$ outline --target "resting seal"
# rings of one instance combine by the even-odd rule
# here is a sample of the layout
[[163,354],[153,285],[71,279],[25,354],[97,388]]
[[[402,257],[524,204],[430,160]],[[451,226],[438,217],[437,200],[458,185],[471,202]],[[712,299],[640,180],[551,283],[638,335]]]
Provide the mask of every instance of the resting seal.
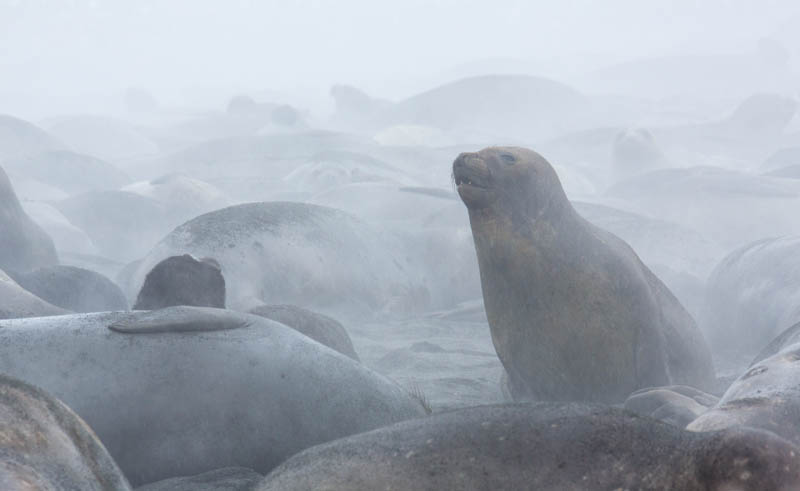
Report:
[[225,467],[247,467],[264,474],[294,453],[316,444],[424,415],[424,408],[402,388],[351,359],[313,341],[290,328],[264,318],[219,309],[181,306],[150,312],[115,312],[0,321],[0,372],[36,384],[64,401],[94,430],[134,487],[173,477],[195,475]]
[[255,491],[276,491],[323,490],[327,491],[416,490],[618,490],[749,491],[798,489],[800,485],[800,452],[796,446],[768,432],[744,428],[734,428],[714,433],[696,434],[614,407],[576,403],[534,403],[475,407],[435,414],[429,417],[412,420],[316,446],[294,455],[271,472]]
[[542,156],[526,148],[491,148],[475,153],[462,153],[453,163],[453,174],[459,195],[467,207],[478,259],[482,289],[493,342],[509,377],[514,398],[619,402],[632,392],[643,387],[681,384],[708,388],[714,379],[709,349],[691,317],[663,283],[643,264],[626,242],[582,219],[571,206],[552,167]]

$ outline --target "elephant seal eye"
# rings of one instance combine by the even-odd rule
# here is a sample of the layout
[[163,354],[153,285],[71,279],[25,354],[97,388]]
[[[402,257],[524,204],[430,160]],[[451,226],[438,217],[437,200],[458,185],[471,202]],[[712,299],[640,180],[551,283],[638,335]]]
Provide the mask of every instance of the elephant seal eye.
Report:
[[512,155],[507,153],[504,153],[500,155],[501,159],[507,164],[511,165],[515,163],[516,162],[516,158]]

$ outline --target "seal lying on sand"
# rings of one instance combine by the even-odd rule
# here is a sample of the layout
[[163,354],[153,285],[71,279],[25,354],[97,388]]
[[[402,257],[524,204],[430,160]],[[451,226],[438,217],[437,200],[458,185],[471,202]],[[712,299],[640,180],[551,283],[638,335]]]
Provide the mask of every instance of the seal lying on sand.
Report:
[[406,490],[613,490],[681,490],[685,491],[728,490],[749,491],[798,489],[800,485],[800,449],[771,433],[750,429],[735,429],[706,434],[695,434],[618,408],[574,403],[539,403],[475,407],[404,422],[314,447],[297,454],[276,468],[256,490],[261,491],[323,490],[327,491]]
[[624,241],[582,219],[569,203],[553,168],[542,156],[526,148],[491,148],[475,153],[461,153],[452,166],[459,195],[467,207],[477,253],[484,299],[495,348],[509,375],[513,395],[516,399],[571,400],[618,402],[639,388],[677,384],[708,388],[714,377],[709,349],[691,317],[662,282],[644,264]]
[[63,400],[91,426],[134,486],[172,477],[193,475],[228,466],[245,466],[264,474],[289,456],[313,445],[423,415],[425,410],[401,388],[357,362],[311,340],[288,327],[260,317],[219,309],[196,307],[173,307],[151,312],[118,312],[0,321],[0,371],[37,384]]

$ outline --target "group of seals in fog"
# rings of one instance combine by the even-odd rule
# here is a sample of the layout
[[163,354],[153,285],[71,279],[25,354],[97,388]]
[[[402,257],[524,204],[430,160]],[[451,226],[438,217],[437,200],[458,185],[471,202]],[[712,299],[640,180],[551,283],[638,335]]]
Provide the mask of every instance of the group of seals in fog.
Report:
[[118,312],[0,321],[0,372],[34,383],[64,401],[94,429],[133,486],[172,477],[191,475],[227,466],[245,466],[263,474],[292,454],[310,446],[425,414],[422,406],[401,388],[355,361],[306,338],[290,328],[264,318],[218,309],[195,307],[174,307],[151,312]]
[[635,390],[647,387],[679,384],[708,389],[715,379],[709,349],[688,312],[624,241],[582,219],[571,206],[552,167],[542,156],[528,149],[513,147],[491,147],[476,153],[463,153],[453,162],[453,175],[459,194],[468,210],[478,258],[484,302],[495,348],[508,374],[513,396],[520,399],[620,402]]
[[[557,401],[475,407],[423,417],[423,407],[401,388],[362,366],[344,327],[331,318],[291,305],[261,305],[244,314],[207,307],[174,307],[148,312],[113,312],[0,321],[0,371],[36,384],[67,403],[80,417],[43,392],[0,375],[0,415],[24,412],[26,417],[0,417],[0,439],[16,445],[0,445],[0,486],[14,490],[22,483],[54,483],[55,489],[130,489],[116,464],[133,484],[154,490],[228,486],[233,489],[283,490],[462,489],[734,489],[746,491],[800,488],[800,433],[793,431],[800,419],[794,363],[800,359],[799,327],[774,341],[710,411],[716,400],[692,387],[709,388],[714,379],[708,348],[689,314],[624,241],[582,219],[568,201],[552,167],[537,153],[513,146],[461,154],[453,164],[454,179],[469,213],[491,334],[515,398]],[[381,237],[347,215],[319,206],[273,203],[233,207],[200,217],[179,228],[138,266],[142,287],[136,308],[183,304],[225,306],[225,284],[219,263],[186,255],[162,258],[183,244],[200,253],[216,252],[237,280],[250,278],[252,291],[270,286],[243,270],[241,256],[255,257],[279,272],[341,263],[341,278],[362,257],[410,285],[389,251],[383,256],[368,249],[320,255],[308,240],[309,236],[346,248],[350,244],[386,244]],[[335,277],[312,277],[325,305],[340,305]],[[631,393],[626,406],[673,423],[668,425],[615,407],[558,401],[620,402]],[[302,249],[273,263],[270,241],[283,242],[287,237]],[[368,293],[369,277],[357,277],[353,291],[374,294],[367,304],[382,305],[392,288]],[[296,299],[307,291],[284,281],[274,285]],[[42,271],[19,276],[41,284]],[[79,418],[91,425],[108,449],[104,448]],[[51,436],[44,439],[23,438],[26,431]],[[693,419],[688,431],[678,428]]]

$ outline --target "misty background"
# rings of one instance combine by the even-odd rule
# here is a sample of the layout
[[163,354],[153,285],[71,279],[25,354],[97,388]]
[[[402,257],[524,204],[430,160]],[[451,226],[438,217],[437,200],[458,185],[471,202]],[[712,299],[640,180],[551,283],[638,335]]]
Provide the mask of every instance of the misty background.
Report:
[[[333,107],[327,92],[333,83],[354,84],[373,96],[397,100],[459,77],[489,73],[523,73],[554,78],[587,93],[606,93],[616,88],[597,83],[597,69],[629,61],[684,55],[723,55],[730,58],[757,56],[761,40],[764,57],[772,54],[785,71],[768,83],[786,86],[796,77],[800,7],[793,1],[693,1],[651,2],[625,1],[595,2],[587,0],[566,2],[415,0],[401,2],[341,1],[235,1],[179,0],[166,2],[1,0],[0,5],[0,106],[6,114],[35,119],[66,112],[121,111],[120,93],[131,86],[149,90],[163,104],[172,106],[223,105],[233,92],[242,92],[303,106],[324,117]],[[657,94],[631,80],[630,95],[666,96],[703,90],[703,81],[694,90],[685,80],[703,76],[703,63],[684,72],[675,71],[674,88],[664,83]],[[730,97],[740,96],[742,80],[731,80]]]

